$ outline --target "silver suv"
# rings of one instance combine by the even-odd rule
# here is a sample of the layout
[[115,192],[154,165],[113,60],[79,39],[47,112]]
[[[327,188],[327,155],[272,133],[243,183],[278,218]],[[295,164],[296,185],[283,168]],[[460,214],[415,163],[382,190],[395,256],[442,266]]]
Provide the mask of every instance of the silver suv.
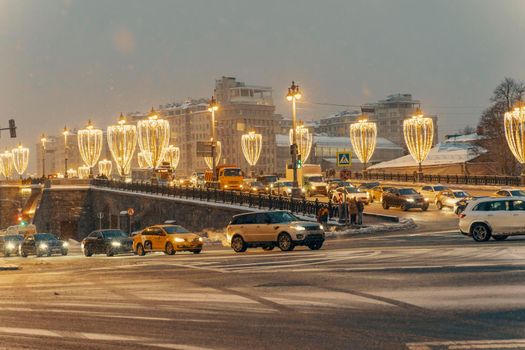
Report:
[[272,250],[275,246],[279,247],[282,251],[289,251],[293,250],[295,246],[307,246],[313,250],[317,250],[321,248],[325,239],[325,235],[323,226],[315,222],[304,221],[287,211],[268,211],[266,212],[240,214],[233,217],[227,228],[227,241],[235,252],[244,252],[248,248],[262,247],[265,250]]

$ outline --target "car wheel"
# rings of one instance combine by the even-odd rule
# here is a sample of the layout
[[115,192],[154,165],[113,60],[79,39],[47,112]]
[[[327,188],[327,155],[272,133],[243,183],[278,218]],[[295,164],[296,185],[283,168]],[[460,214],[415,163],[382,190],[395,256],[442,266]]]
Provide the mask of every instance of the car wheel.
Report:
[[146,241],[144,244],[144,249],[150,251],[152,250],[152,243],[150,241]]
[[41,253],[43,252],[37,251],[36,254],[37,257],[42,257],[43,254]]
[[138,244],[136,250],[137,255],[142,256],[144,256],[146,253],[142,244]]
[[404,203],[400,205],[402,206],[400,207],[402,211],[406,211],[408,210],[408,206]]
[[422,207],[422,211],[427,211],[429,207],[430,206],[426,205]]
[[63,250],[62,249],[61,254],[64,256],[68,255],[68,250]]
[[48,251],[46,255],[49,257],[53,254],[52,253],[51,251]]
[[501,241],[505,240],[510,236],[506,235],[500,235],[496,236],[492,236],[493,239],[497,241]]
[[443,209],[443,205],[439,200],[436,204],[438,210],[442,210]]
[[6,257],[10,257],[10,252],[6,251],[4,253],[5,258]]
[[84,246],[84,254],[86,257],[90,257],[94,254],[93,253],[88,246]]
[[231,243],[231,247],[234,251],[238,253],[246,251],[247,247],[242,237],[238,235],[237,235],[233,237]]
[[201,250],[202,249],[196,249],[192,251],[194,255],[195,254],[200,254]]
[[109,246],[106,251],[106,255],[109,257],[110,257],[114,256],[115,252],[114,254],[113,248],[112,250]]
[[175,250],[172,243],[171,242],[167,242],[169,243],[166,243],[165,252],[165,254],[169,255],[173,255],[175,254]]
[[322,247],[323,243],[324,242],[313,242],[308,244],[309,249],[314,250],[318,250]]
[[382,200],[382,205],[383,209],[388,210],[389,208],[389,206],[385,200]]
[[480,223],[476,224],[474,224],[471,229],[472,238],[476,241],[479,242],[484,242],[489,240],[491,236],[491,233],[489,228],[487,225]]
[[278,238],[278,246],[281,250],[282,251],[290,251],[294,249],[294,245],[292,240],[289,234],[287,233],[281,233]]
[[266,251],[271,251],[273,250],[275,246],[273,245],[264,245],[263,244],[262,249]]
[[25,257],[27,257],[28,256],[26,252],[22,249],[20,249],[20,256]]
[[370,203],[373,203],[374,201],[374,196],[370,196]]

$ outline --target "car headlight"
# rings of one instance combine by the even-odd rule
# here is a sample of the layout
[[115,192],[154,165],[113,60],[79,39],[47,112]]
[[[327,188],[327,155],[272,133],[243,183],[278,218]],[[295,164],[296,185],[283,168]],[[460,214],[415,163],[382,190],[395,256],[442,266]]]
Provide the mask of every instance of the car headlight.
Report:
[[312,184],[311,188],[312,190],[316,190],[316,186],[313,186]]
[[112,241],[111,244],[113,247],[120,247],[121,245],[121,243],[117,241]]
[[291,193],[293,191],[289,188],[287,189],[286,190],[287,193]]
[[425,197],[424,200],[428,202],[429,200],[430,199]]
[[297,231],[302,231],[306,230],[305,227],[301,226],[293,226],[293,228]]
[[203,242],[203,238],[201,237],[199,237],[199,241],[202,242]]
[[228,185],[224,185],[224,188],[227,189],[228,187]]
[[406,201],[409,202],[414,202],[414,199],[412,198],[407,198]]
[[13,250],[15,249],[15,245],[12,243],[8,243],[6,246],[7,249],[9,250]]
[[63,242],[62,246],[65,248],[69,247],[69,243],[67,242]]
[[252,187],[252,191],[256,191],[256,187]]
[[320,225],[319,228],[320,230],[324,230],[324,226],[322,225]]
[[39,248],[44,250],[48,248],[48,245],[44,243],[41,243],[39,246]]
[[[240,185],[240,189],[243,189],[244,186],[242,185]],[[226,185],[225,188],[227,187]]]
[[265,187],[265,190],[268,191],[270,189],[267,187]]
[[177,237],[173,240],[176,242],[180,243],[186,241],[182,238]]
[[302,187],[302,192],[305,193],[307,191],[303,188]]

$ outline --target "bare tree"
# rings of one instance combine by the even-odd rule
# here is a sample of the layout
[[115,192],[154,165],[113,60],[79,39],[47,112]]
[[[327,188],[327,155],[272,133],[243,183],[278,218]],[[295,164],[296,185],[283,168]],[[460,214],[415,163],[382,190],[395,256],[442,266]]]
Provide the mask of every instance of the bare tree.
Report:
[[488,151],[487,157],[495,164],[501,174],[508,175],[515,175],[519,173],[518,165],[516,160],[508,148],[505,135],[504,124],[504,113],[513,108],[517,101],[521,101],[522,97],[525,92],[525,84],[507,77],[496,87],[491,98],[492,105],[483,111],[477,129],[479,134],[485,137],[478,143]]

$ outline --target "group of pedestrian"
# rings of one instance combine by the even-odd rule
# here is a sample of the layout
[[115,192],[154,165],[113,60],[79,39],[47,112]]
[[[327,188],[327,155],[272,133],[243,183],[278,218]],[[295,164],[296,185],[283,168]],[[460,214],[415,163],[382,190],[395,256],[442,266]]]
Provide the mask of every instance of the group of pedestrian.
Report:
[[[342,193],[339,193],[337,204],[338,204],[337,211],[338,209],[339,222],[343,223],[348,222],[348,216],[350,219],[350,225],[362,225],[363,221],[364,203],[352,196],[347,196],[345,203]],[[327,222],[329,214],[327,207],[322,207],[317,214],[317,221],[323,224]]]

